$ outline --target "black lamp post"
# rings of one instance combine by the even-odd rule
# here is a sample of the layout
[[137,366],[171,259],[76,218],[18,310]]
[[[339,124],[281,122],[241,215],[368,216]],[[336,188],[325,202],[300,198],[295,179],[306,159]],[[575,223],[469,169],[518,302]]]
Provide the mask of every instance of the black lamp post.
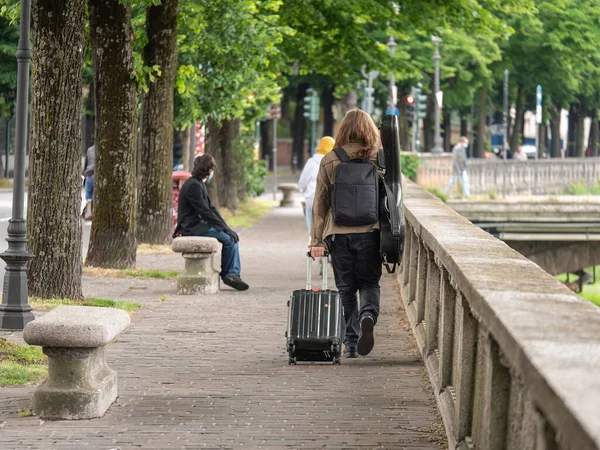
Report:
[[26,264],[33,256],[26,251],[26,221],[24,217],[24,197],[25,157],[27,141],[28,98],[29,82],[29,70],[31,57],[30,44],[30,17],[31,5],[30,0],[22,0],[20,16],[20,36],[17,53],[18,69],[16,117],[16,130],[12,216],[9,222],[7,236],[8,250],[0,255],[6,263],[2,301],[0,308],[0,329],[23,329],[26,324],[34,319],[28,300],[27,277]]

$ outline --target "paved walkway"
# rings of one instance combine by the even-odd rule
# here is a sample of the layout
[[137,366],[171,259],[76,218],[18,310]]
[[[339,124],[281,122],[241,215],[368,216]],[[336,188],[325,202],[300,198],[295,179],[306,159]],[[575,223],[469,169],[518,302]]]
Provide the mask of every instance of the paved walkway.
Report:
[[[304,286],[306,233],[300,207],[289,209],[276,209],[255,227],[241,233],[243,274],[252,287],[244,294],[225,289],[215,296],[175,296],[173,281],[86,278],[86,295],[138,300],[145,307],[134,315],[132,328],[107,349],[108,364],[119,373],[119,397],[104,418],[90,421],[41,422],[37,417],[18,417],[17,409],[29,409],[33,388],[0,388],[0,448],[4,450],[29,448],[42,449],[142,449],[199,448],[226,449],[242,448],[297,449],[443,449],[443,431],[422,363],[412,346],[408,332],[402,327],[403,313],[398,310],[398,297],[394,276],[385,276],[383,283],[382,314],[376,330],[376,347],[369,357],[343,361],[341,366],[310,364],[288,366],[284,334],[287,317],[287,302],[290,290]],[[140,256],[139,267],[182,268],[182,262],[178,255]],[[163,294],[169,294],[166,301],[159,300]]]

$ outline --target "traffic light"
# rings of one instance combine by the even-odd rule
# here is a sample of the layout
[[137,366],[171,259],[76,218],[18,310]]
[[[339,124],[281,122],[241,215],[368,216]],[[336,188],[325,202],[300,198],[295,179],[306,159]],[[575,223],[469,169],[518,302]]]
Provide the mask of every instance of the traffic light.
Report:
[[415,89],[415,104],[416,118],[419,119],[426,117],[427,107],[427,95],[422,93],[422,85],[419,83]]
[[308,95],[304,97],[304,117],[316,123],[319,119],[319,115],[320,103],[319,97],[315,89],[310,88],[306,90]]

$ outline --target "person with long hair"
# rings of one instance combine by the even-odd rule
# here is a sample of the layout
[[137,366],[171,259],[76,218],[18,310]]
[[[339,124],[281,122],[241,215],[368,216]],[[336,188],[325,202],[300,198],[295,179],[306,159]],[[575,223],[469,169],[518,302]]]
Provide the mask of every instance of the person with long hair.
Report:
[[221,278],[225,284],[239,291],[245,291],[250,287],[241,278],[241,267],[238,242],[240,237],[228,226],[223,218],[211,202],[205,183],[212,179],[216,168],[216,162],[212,156],[205,154],[195,159],[191,177],[184,184],[179,193],[177,225],[173,236],[202,236],[216,238],[222,245]]
[[[347,113],[335,138],[336,150],[323,157],[317,179],[313,210],[310,251],[313,258],[322,257],[327,249],[331,255],[336,284],[343,304],[345,324],[344,355],[351,358],[369,355],[374,345],[374,328],[379,314],[381,266],[379,222],[375,220],[373,224],[348,226],[340,225],[334,221],[329,191],[336,175],[336,167],[342,163],[337,153],[340,148],[351,158],[366,160],[377,166],[377,155],[381,144],[379,130],[369,115],[362,110],[356,109]],[[360,298],[360,308],[357,302],[357,291]]]

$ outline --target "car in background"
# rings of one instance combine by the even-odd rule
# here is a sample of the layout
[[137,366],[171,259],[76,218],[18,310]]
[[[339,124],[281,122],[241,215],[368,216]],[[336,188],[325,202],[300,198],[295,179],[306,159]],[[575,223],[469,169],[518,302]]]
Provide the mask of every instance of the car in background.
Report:
[[526,154],[528,159],[536,159],[536,149],[535,145],[521,145],[521,151]]

